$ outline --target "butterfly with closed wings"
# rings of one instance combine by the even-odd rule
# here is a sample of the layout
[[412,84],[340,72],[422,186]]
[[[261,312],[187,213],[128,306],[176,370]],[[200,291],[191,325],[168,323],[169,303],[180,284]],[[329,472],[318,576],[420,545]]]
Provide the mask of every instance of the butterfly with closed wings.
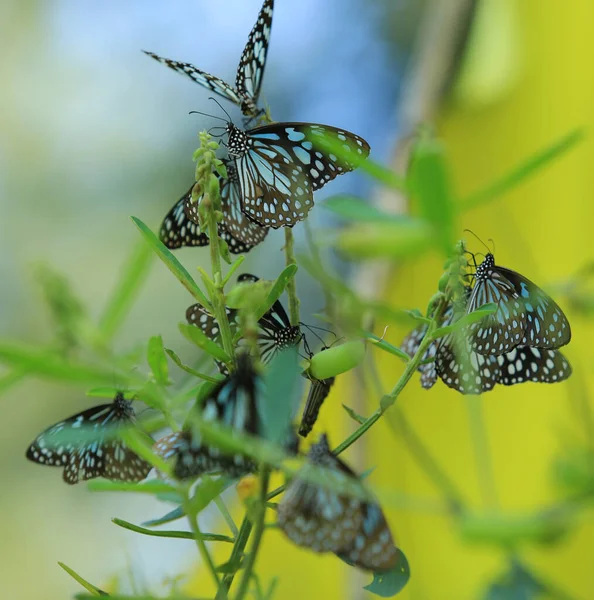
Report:
[[[223,425],[238,433],[255,436],[263,436],[264,427],[259,406],[264,389],[264,384],[248,353],[242,352],[236,356],[236,368],[211,391],[199,409],[193,408],[203,421]],[[242,453],[229,454],[204,442],[199,432],[192,428],[191,418],[182,431],[173,433],[157,441],[154,447],[155,452],[164,458],[173,460],[173,475],[180,480],[199,476],[206,473],[222,473],[231,477],[240,477],[257,469],[257,465],[248,457]],[[296,452],[294,432],[288,432],[286,447],[287,451]]]
[[527,346],[542,349],[555,349],[568,344],[572,336],[569,323],[561,308],[538,286],[517,272],[495,265],[493,254],[488,253],[483,261],[476,268],[474,285],[468,302],[467,313],[471,313],[487,303],[497,304],[497,311],[470,326],[468,330],[470,349],[482,355],[499,355],[507,353],[514,348]]
[[[571,366],[566,358],[556,349],[541,349],[528,346],[519,346],[501,355],[482,355],[472,349],[466,330],[463,329],[432,342],[423,356],[424,361],[434,358],[434,362],[429,362],[420,366],[421,384],[425,389],[431,388],[439,377],[448,386],[464,394],[479,394],[493,389],[496,384],[513,385],[526,382],[547,383],[556,383],[567,379],[572,373]],[[464,296],[464,306],[457,308],[451,301],[447,306],[439,325],[445,327],[457,321],[465,312],[465,305],[472,293],[472,289],[467,287]],[[427,330],[427,326],[423,325],[410,332],[400,347],[412,357],[416,352]]]
[[[228,179],[219,178],[220,185],[221,205],[224,219],[218,225],[219,236],[227,243],[231,253],[238,254],[247,252],[264,240],[268,232],[267,228],[262,227],[248,219],[241,209],[242,202],[240,197],[236,170],[232,162],[224,161],[227,169]],[[198,223],[198,208],[203,196],[199,196],[196,203],[192,202],[193,185],[171,209],[164,219],[160,229],[159,238],[168,249],[176,249],[183,246],[194,247],[203,247],[209,245],[210,241],[207,233],[201,232]]]
[[[297,545],[308,548],[316,552],[332,552],[351,565],[376,572],[383,572],[393,569],[399,560],[400,552],[394,544],[392,536],[382,511],[378,504],[342,494],[307,481],[297,475],[289,484],[278,506],[278,526]],[[323,435],[317,443],[311,446],[308,456],[308,465],[329,469],[358,482],[356,474],[330,450],[327,437]]]
[[289,122],[274,123],[244,131],[228,121],[226,131],[228,138],[226,145],[229,155],[235,162],[243,204],[241,209],[251,219],[262,226],[274,228],[291,227],[306,218],[313,205],[313,192],[319,189],[339,175],[353,170],[369,155],[370,147],[364,139],[348,131],[325,125]]
[[[269,363],[278,351],[299,344],[302,338],[302,333],[299,326],[292,326],[288,316],[280,301],[276,300],[270,309],[258,320],[258,343],[261,360],[265,363]],[[194,304],[187,309],[186,318],[189,324],[199,327],[206,336],[215,341],[220,340],[220,329],[215,317],[209,313],[200,304]],[[236,309],[226,308],[233,335],[237,332],[239,327],[239,314]],[[256,282],[260,279],[253,275],[245,273],[238,277],[238,283],[251,283]],[[226,366],[222,363],[217,363],[221,372],[226,373]]]
[[257,106],[265,67],[273,16],[274,0],[264,0],[256,22],[249,36],[241,57],[236,76],[235,88],[221,79],[198,69],[191,64],[167,59],[147,51],[143,51],[159,62],[180,73],[184,74],[197,83],[239,106],[243,114],[250,119],[258,116],[263,113]]
[[122,440],[118,438],[118,433],[122,428],[134,426],[136,421],[131,401],[125,400],[123,393],[117,393],[112,403],[98,406],[83,411],[53,425],[40,434],[28,448],[26,455],[29,460],[47,466],[64,467],[63,478],[67,484],[74,484],[81,480],[86,480],[99,477],[115,480],[136,482],[144,479],[152,468],[150,464],[130,450]]

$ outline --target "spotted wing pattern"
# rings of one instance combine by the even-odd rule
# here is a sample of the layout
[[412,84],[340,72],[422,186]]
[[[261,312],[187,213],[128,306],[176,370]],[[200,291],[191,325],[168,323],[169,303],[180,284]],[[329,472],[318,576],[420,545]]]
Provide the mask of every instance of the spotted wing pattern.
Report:
[[570,363],[558,350],[544,349],[529,347],[517,347],[509,353],[496,357],[501,374],[498,383],[505,385],[512,385],[525,382],[554,383],[566,380],[573,373]]
[[[292,326],[284,308],[278,299],[268,312],[263,315],[258,323],[259,327],[258,338],[261,360],[266,363],[271,361],[277,352],[286,348],[297,345],[302,339],[300,326]],[[204,334],[214,341],[220,341],[220,329],[215,317],[209,313],[200,304],[194,304],[187,309],[186,316],[188,323],[200,327]],[[227,314],[234,336],[239,326],[237,310],[226,307]],[[256,276],[245,273],[238,277],[238,282],[254,282],[259,280]],[[226,373],[226,366],[221,363],[218,368]]]
[[[368,156],[370,149],[366,141],[352,133],[329,126],[305,123],[275,123],[244,131],[229,123],[227,127],[228,137],[227,150],[235,161],[243,203],[243,211],[254,221],[265,227],[279,228],[284,226],[291,227],[306,217],[313,204],[313,191],[319,189],[337,176],[354,169]],[[332,143],[338,145],[345,154],[339,157],[325,148]]]
[[470,349],[484,355],[495,355],[504,354],[522,343],[526,326],[527,311],[514,286],[495,266],[493,255],[487,254],[484,261],[476,268],[475,283],[471,293],[466,312],[470,313],[488,303],[493,303],[497,305],[497,311],[469,327]]
[[119,392],[112,403],[94,407],[55,424],[42,432],[28,448],[26,455],[29,460],[48,466],[64,467],[63,478],[66,483],[74,484],[81,480],[103,477],[113,480],[132,481],[139,481],[145,478],[151,469],[151,465],[131,451],[117,436],[118,429],[135,424],[135,417],[131,402],[126,400]]
[[[223,220],[218,226],[219,236],[227,243],[231,253],[238,254],[247,252],[263,241],[268,233],[268,229],[264,228],[249,220],[242,212],[237,179],[232,164],[228,170],[229,179],[220,179],[221,204],[223,211]],[[176,249],[183,246],[194,247],[201,247],[209,245],[210,241],[208,235],[200,230],[198,223],[198,207],[203,196],[199,197],[196,203],[192,202],[192,192],[194,185],[178,201],[165,217],[161,226],[159,236],[164,245],[170,249]]]
[[248,40],[241,57],[236,76],[236,88],[221,79],[197,68],[189,63],[177,61],[162,57],[148,51],[143,51],[149,56],[172,69],[188,77],[193,81],[239,106],[246,117],[252,118],[257,117],[260,113],[257,106],[266,60],[271,29],[274,4],[273,0],[264,0],[256,22],[250,33]]
[[[278,506],[278,524],[282,531],[296,544],[310,549],[316,552],[334,552],[349,563],[362,568],[379,572],[390,570],[396,565],[399,555],[380,507],[375,503],[344,495],[301,479],[298,476],[292,480]],[[308,458],[309,464],[338,472],[350,479],[357,480],[356,476],[348,466],[337,458],[330,450],[326,436],[322,436],[319,442],[311,446]]]
[[252,99],[255,104],[258,100],[265,68],[273,16],[274,0],[264,0],[256,22],[250,33],[248,40],[241,57],[236,78],[236,88],[242,92],[244,96]]

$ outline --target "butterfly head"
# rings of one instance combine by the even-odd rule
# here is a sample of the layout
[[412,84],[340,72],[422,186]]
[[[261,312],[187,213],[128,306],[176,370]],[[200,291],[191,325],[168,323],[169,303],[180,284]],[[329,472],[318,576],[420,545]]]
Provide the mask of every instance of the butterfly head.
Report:
[[113,401],[114,407],[117,413],[121,419],[131,419],[135,416],[135,412],[132,406],[132,401],[127,400],[124,396],[124,394],[122,391],[118,391],[115,396]]
[[232,122],[228,122],[226,129],[228,136],[228,140],[226,146],[230,156],[239,158],[246,154],[250,147],[249,138],[246,132],[235,126]]
[[488,278],[495,265],[494,257],[492,253],[485,254],[485,259],[476,267],[476,271],[475,275],[477,282]]

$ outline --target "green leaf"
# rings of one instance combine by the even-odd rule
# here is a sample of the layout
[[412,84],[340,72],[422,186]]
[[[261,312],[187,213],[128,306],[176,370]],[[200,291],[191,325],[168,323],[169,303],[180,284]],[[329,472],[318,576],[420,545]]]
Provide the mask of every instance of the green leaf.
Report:
[[241,255],[234,261],[229,270],[227,274],[223,280],[223,288],[227,284],[232,276],[236,271],[243,263],[245,259],[245,255]]
[[385,257],[394,259],[412,257],[418,258],[419,254],[433,246],[435,237],[433,227],[422,219],[411,217],[404,217],[396,222],[380,222],[354,225],[343,230],[339,233],[333,243],[339,251],[353,260],[379,258]]
[[460,203],[460,211],[472,209],[487,203],[503,195],[520,184],[559,157],[571,149],[585,138],[585,133],[583,129],[576,129],[563,137],[551,145],[532,156],[509,173],[485,188],[474,193]]
[[384,340],[373,334],[369,332],[365,332],[365,335],[368,341],[378,348],[395,356],[406,362],[409,362],[410,358],[408,354],[399,348],[392,345]]
[[221,477],[213,479],[204,475],[202,482],[196,488],[190,501],[197,514],[206,508],[212,501],[232,485],[235,483],[235,479],[231,478]]
[[98,366],[67,359],[52,350],[39,350],[37,346],[33,347],[19,342],[0,341],[0,362],[22,369],[28,373],[60,381],[83,383],[89,385],[95,385],[99,383],[104,383],[108,384],[113,382],[115,371],[113,366]]
[[410,578],[410,569],[408,561],[403,552],[399,550],[401,557],[396,567],[392,570],[386,573],[374,573],[372,582],[363,588],[378,596],[386,598],[394,596],[400,592],[406,585]]
[[93,480],[88,483],[88,487],[91,491],[108,492],[133,492],[154,495],[168,493],[177,493],[176,488],[162,481],[156,480],[150,480],[137,483],[103,480]]
[[407,181],[409,190],[419,206],[422,217],[428,222],[432,224],[438,237],[441,248],[445,255],[449,255],[455,239],[454,230],[454,217],[453,194],[448,168],[443,148],[438,141],[426,134],[422,134],[415,144],[412,151]]
[[135,217],[131,217],[141,234],[157,255],[174,275],[203,307],[212,313],[213,310],[208,300],[196,283],[187,271],[176,258],[141,220]]
[[58,560],[58,565],[83,587],[91,593],[94,597],[101,596],[108,596],[108,594],[99,588],[95,586],[83,578],[79,575],[72,569],[63,563]]
[[344,404],[342,404],[342,405],[344,409],[351,418],[359,424],[363,424],[366,420],[365,418],[360,415],[355,411],[351,408]]
[[204,334],[198,326],[190,325],[184,323],[180,323],[179,328],[183,336],[214,358],[226,363],[230,363],[231,359],[222,348]]
[[143,522],[142,525],[149,527],[159,526],[165,524],[178,520],[186,516],[185,512],[182,506],[180,505],[161,517]]
[[279,443],[286,439],[292,417],[298,405],[302,386],[302,379],[299,375],[301,371],[298,363],[299,357],[296,347],[292,347],[276,353],[264,376],[264,392],[259,399],[258,411],[263,422],[264,438],[272,442]]
[[289,281],[294,277],[298,270],[298,266],[295,264],[290,264],[281,272],[275,281],[264,303],[258,309],[254,318],[258,320],[265,314],[280,297],[286,288]]
[[321,204],[322,207],[350,221],[363,222],[374,222],[390,220],[397,221],[403,218],[402,215],[396,215],[383,212],[371,203],[354,196],[346,195],[337,195],[329,198]]
[[[156,537],[162,537],[194,540],[195,538],[194,533],[187,531],[165,531],[161,530],[157,531],[141,527],[117,518],[113,518],[112,522],[120,527],[145,535]],[[222,535],[207,533],[202,533],[200,537],[205,541],[234,543],[234,541],[232,537]]]
[[125,399],[130,400],[134,399],[136,395],[136,392],[132,390],[123,391],[116,387],[106,386],[94,388],[87,390],[86,395],[89,397],[96,397],[113,399],[117,393],[123,393]]
[[166,353],[164,349],[162,337],[160,336],[154,336],[149,339],[147,350],[147,361],[151,369],[154,378],[157,383],[163,386],[168,386],[171,382],[169,378],[169,372]]
[[432,337],[434,339],[441,337],[460,330],[474,323],[479,321],[485,317],[494,314],[497,310],[498,306],[494,303],[488,303],[461,318],[451,325],[439,328],[434,331]]
[[99,320],[98,329],[101,333],[103,341],[107,343],[114,337],[123,323],[139,294],[152,266],[154,255],[149,246],[143,242],[139,242],[135,247],[123,268],[119,281],[111,295]]
[[196,377],[216,384],[220,382],[221,380],[202,373],[191,368],[191,367],[184,365],[178,355],[172,350],[168,348],[164,348],[167,354],[180,369]]

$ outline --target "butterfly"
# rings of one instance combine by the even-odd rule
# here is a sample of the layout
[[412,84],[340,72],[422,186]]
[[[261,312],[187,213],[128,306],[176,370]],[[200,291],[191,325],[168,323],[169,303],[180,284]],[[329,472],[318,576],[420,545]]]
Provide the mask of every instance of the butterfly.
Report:
[[[206,422],[215,422],[228,427],[238,432],[255,436],[261,433],[262,425],[258,412],[257,400],[262,391],[262,381],[247,353],[237,354],[236,367],[225,380],[216,385],[203,402],[199,410],[200,418]],[[155,445],[155,451],[165,459],[175,457],[173,471],[174,476],[179,479],[185,479],[207,473],[222,471],[229,475],[239,477],[255,470],[256,466],[249,458],[242,454],[228,455],[217,448],[204,443],[198,431],[193,431],[190,423],[183,431],[174,433],[158,441]]]
[[[219,236],[227,243],[231,253],[238,254],[247,252],[265,239],[268,230],[249,220],[242,211],[236,170],[232,162],[226,162],[228,179],[219,178],[223,221],[217,225]],[[199,229],[198,208],[203,196],[199,197],[196,203],[192,202],[193,184],[167,214],[161,226],[159,236],[164,245],[170,249],[176,249],[182,246],[199,247],[207,246],[210,242],[208,235]]]
[[518,273],[509,269],[496,266],[493,255],[488,252],[483,262],[476,267],[475,281],[466,311],[470,313],[488,303],[497,303],[497,311],[469,327],[470,348],[482,355],[502,355],[519,346],[527,346],[545,349],[555,349],[567,344],[572,337],[569,322],[560,307],[542,290],[532,282]]
[[[304,480],[297,475],[289,484],[278,506],[278,526],[296,544],[318,552],[333,552],[351,565],[377,572],[388,571],[396,566],[400,554],[393,541],[391,533],[381,509],[376,503],[343,495]],[[353,480],[360,481],[354,472],[330,450],[327,437],[323,435],[317,443],[311,446],[308,456],[308,464],[334,470]]]
[[[297,345],[302,339],[301,327],[291,325],[289,318],[282,304],[277,300],[268,311],[260,319],[258,323],[258,343],[261,360],[265,363],[270,362],[277,352],[286,348]],[[199,304],[194,304],[187,309],[186,316],[188,323],[199,327],[206,336],[215,341],[220,340],[220,329],[214,316],[209,313]],[[239,314],[236,309],[226,308],[233,335],[239,330]],[[260,280],[256,276],[245,273],[238,277],[238,283],[247,282],[252,283]],[[224,372],[225,367],[221,362],[218,368]]]
[[[297,222],[306,218],[313,205],[313,191],[318,190],[339,175],[355,169],[369,154],[371,148],[364,139],[350,132],[330,126],[306,123],[275,123],[244,131],[228,121],[226,130],[228,137],[226,147],[237,168],[239,184],[243,201],[242,210],[252,220],[264,227],[293,227]],[[337,145],[343,150],[339,156],[323,148],[329,145]]]
[[140,481],[147,476],[152,466],[129,449],[117,436],[117,431],[128,426],[133,426],[136,420],[131,401],[126,400],[122,393],[118,392],[112,403],[100,405],[83,411],[53,425],[40,434],[28,448],[26,456],[30,461],[49,466],[64,467],[63,478],[66,483],[74,484],[81,480],[103,477],[113,480],[130,481]]
[[180,73],[184,74],[197,83],[239,106],[246,117],[255,118],[261,114],[257,107],[266,61],[272,23],[274,0],[264,0],[256,22],[251,31],[241,57],[236,76],[235,87],[228,84],[219,78],[198,69],[191,64],[167,59],[147,51],[143,51],[159,62]]
[[[559,351],[521,346],[499,356],[488,355],[484,356],[472,350],[467,336],[467,332],[463,329],[432,342],[423,356],[424,361],[434,358],[434,362],[421,365],[418,369],[421,373],[421,385],[427,389],[431,388],[439,376],[446,385],[464,394],[479,394],[491,390],[496,384],[511,385],[527,382],[550,383],[560,382],[568,378],[572,372],[571,366],[567,360]],[[427,326],[423,325],[410,332],[400,347],[412,357],[416,352],[427,330]],[[440,327],[449,325],[461,316],[461,310],[455,310],[454,303],[449,303],[440,322]],[[471,290],[467,287],[465,296],[466,300],[470,297]]]
[[[307,375],[311,382],[307,398],[303,412],[298,433],[305,438],[311,431],[318,417],[322,404],[328,396],[335,381],[335,377],[319,380],[310,375]],[[322,351],[327,349],[327,347],[323,347]]]

